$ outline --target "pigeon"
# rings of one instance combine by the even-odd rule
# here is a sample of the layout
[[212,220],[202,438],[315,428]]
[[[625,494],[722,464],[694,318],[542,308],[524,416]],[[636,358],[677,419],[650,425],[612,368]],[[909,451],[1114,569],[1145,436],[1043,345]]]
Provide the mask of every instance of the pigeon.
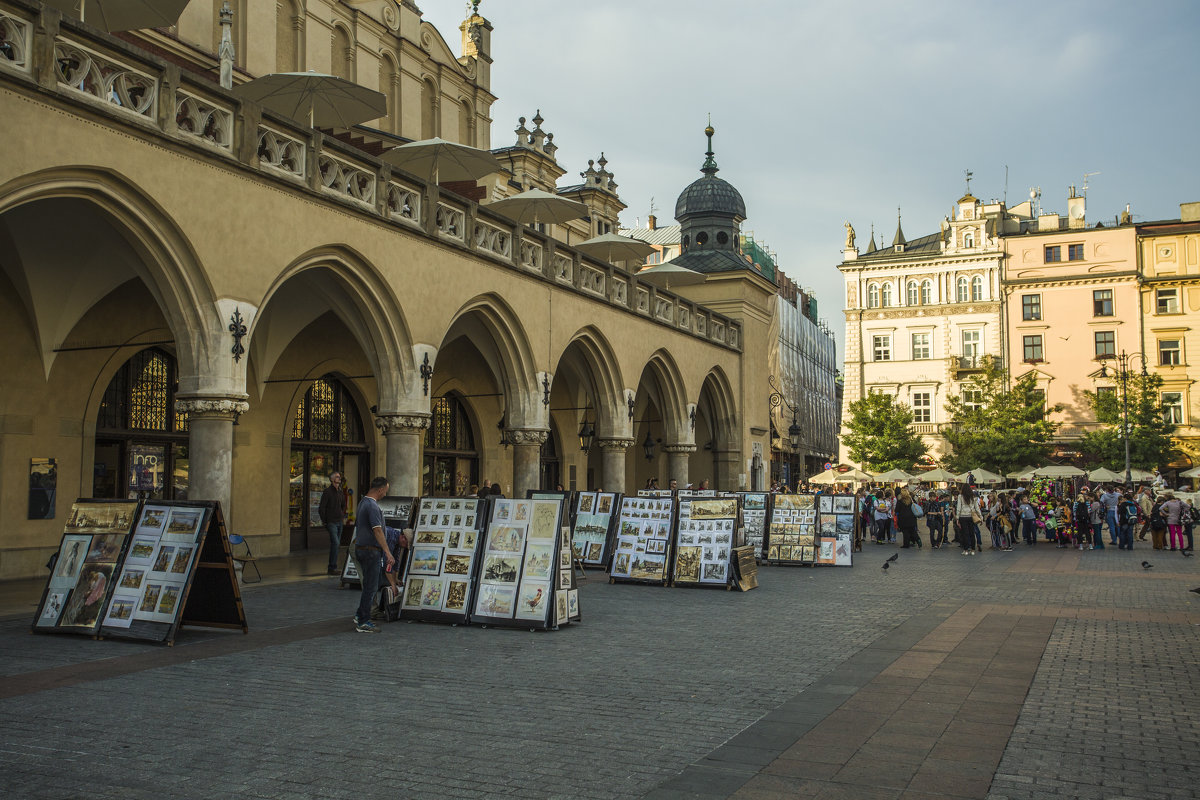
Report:
[[895,553],[885,560],[888,562],[896,562],[898,559],[898,553]]
[[1146,561],[1141,562],[1142,569],[1150,569],[1153,565]]
[[882,569],[885,570],[885,571],[889,569],[890,565],[886,560],[882,565]]
[[1194,593],[1200,594],[1200,587],[1189,590],[1190,591]]

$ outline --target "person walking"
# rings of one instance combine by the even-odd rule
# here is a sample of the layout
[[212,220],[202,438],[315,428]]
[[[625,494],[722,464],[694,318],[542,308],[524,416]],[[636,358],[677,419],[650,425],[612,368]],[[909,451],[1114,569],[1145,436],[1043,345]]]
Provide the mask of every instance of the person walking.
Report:
[[930,536],[931,545],[933,549],[940,549],[945,540],[945,528],[944,505],[937,491],[930,489],[925,502],[925,516],[927,528]]
[[375,595],[379,589],[385,564],[389,569],[395,569],[395,559],[388,547],[383,516],[377,501],[387,495],[389,483],[385,477],[376,477],[371,482],[369,490],[365,493],[356,510],[355,531],[355,555],[360,575],[362,590],[357,611],[354,618],[356,632],[376,633],[380,630],[371,620],[371,611]]
[[1074,506],[1073,515],[1075,527],[1075,540],[1079,549],[1093,549],[1093,528],[1091,522],[1091,514],[1094,501],[1085,489],[1079,493]]
[[978,525],[982,518],[979,500],[975,495],[969,484],[961,484],[955,503],[955,514],[957,522],[958,533],[963,555],[976,555],[976,543],[979,538]]
[[1138,519],[1139,511],[1138,505],[1134,500],[1131,492],[1127,491],[1118,505],[1119,540],[1118,549],[1133,550],[1133,531]]
[[877,544],[882,544],[892,540],[891,529],[892,522],[891,495],[891,491],[887,490],[882,496],[877,496],[873,513],[874,537]]
[[1193,549],[1193,527],[1196,520],[1196,513],[1194,507],[1193,499],[1189,499],[1184,502],[1182,510],[1181,520],[1184,538],[1186,539],[1186,550],[1190,553]]
[[[1106,508],[1100,498],[1094,496],[1089,503],[1088,512],[1088,523],[1091,529],[1090,543],[1094,549],[1103,549],[1103,527],[1106,515]],[[1118,545],[1120,540],[1120,523],[1118,518]],[[1118,501],[1118,508],[1121,503]]]
[[1138,540],[1145,541],[1147,533],[1152,532],[1153,528],[1151,524],[1153,507],[1153,498],[1149,487],[1143,487],[1139,493],[1136,501],[1139,508],[1139,519]]
[[1184,543],[1182,525],[1183,504],[1179,499],[1174,497],[1173,491],[1168,490],[1162,494],[1165,499],[1161,505],[1160,514],[1165,517],[1170,550],[1184,549]]
[[318,509],[318,513],[330,537],[330,547],[327,571],[328,575],[339,575],[338,563],[341,539],[347,512],[348,498],[342,487],[342,474],[335,471],[330,477],[330,482],[321,493]]
[[902,535],[902,548],[909,548],[915,544],[918,548],[922,546],[917,527],[918,521],[913,507],[914,503],[913,497],[907,488],[902,488],[896,502],[896,515],[897,525]]

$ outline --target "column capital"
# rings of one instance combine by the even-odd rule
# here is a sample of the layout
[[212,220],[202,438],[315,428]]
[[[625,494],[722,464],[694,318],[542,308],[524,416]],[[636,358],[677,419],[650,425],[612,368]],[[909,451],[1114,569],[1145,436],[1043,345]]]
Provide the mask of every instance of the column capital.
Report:
[[674,443],[672,444],[665,444],[662,446],[662,450],[667,453],[694,453],[697,449],[697,445],[690,443]]
[[249,404],[244,397],[221,395],[213,396],[190,396],[177,398],[175,402],[175,413],[181,415],[186,415],[190,420],[201,419],[223,419],[232,421],[249,410]]
[[385,436],[394,433],[410,433],[426,430],[430,425],[430,414],[396,413],[383,413],[375,416],[374,424]]
[[508,436],[508,442],[514,446],[525,445],[533,445],[540,446],[546,442],[549,434],[549,430],[535,429],[513,429],[509,428],[507,432]]
[[601,450],[622,451],[627,449],[635,444],[634,438],[604,438],[597,440],[597,445]]

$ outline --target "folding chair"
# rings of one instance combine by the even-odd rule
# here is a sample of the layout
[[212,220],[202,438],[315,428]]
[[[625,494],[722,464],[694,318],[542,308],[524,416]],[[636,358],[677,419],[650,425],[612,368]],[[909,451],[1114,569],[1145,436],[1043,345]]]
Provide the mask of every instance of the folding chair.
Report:
[[[261,581],[262,575],[256,563],[257,559],[252,553],[247,541],[243,536],[235,534],[229,534],[228,538],[231,546],[231,554],[234,561],[242,565],[243,582],[250,583]],[[246,569],[252,566],[257,576],[254,580],[250,580]],[[238,546],[242,548],[239,553]]]

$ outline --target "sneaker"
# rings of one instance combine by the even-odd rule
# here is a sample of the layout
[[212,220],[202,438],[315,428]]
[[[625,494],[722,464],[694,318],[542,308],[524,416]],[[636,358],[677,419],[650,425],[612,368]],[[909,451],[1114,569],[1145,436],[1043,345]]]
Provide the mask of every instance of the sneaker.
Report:
[[381,629],[372,622],[369,621],[364,623],[357,623],[355,628],[357,632],[370,633],[378,633]]

